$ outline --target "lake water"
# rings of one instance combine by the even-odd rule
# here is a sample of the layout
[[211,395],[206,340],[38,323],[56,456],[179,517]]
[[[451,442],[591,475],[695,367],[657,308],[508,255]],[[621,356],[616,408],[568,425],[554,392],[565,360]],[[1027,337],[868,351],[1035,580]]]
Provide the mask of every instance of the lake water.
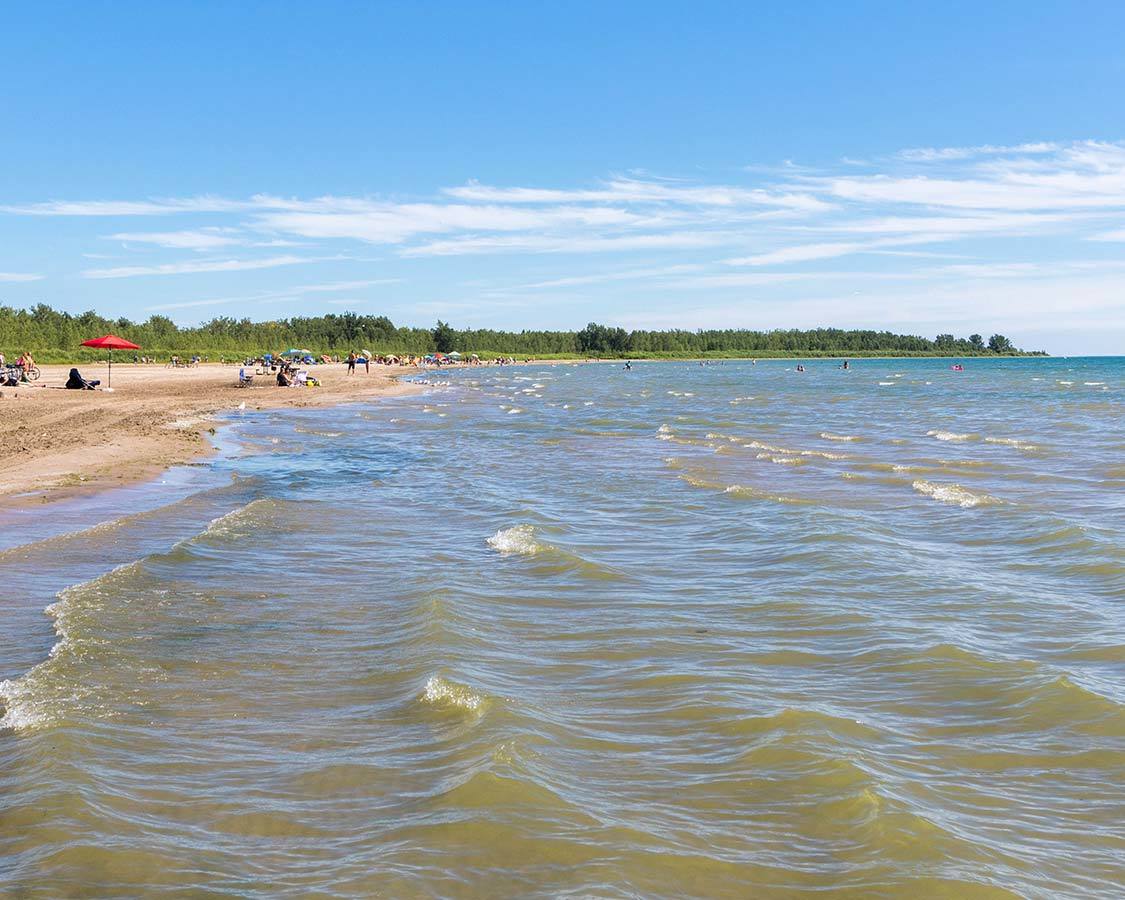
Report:
[[0,565],[0,892],[7,896],[346,897],[1121,897],[1125,878],[1125,359],[966,360],[964,373],[939,360],[812,362],[799,374],[790,362],[507,367],[429,375],[424,394],[331,409],[241,414],[220,433],[221,453],[204,465],[90,499],[7,514]]

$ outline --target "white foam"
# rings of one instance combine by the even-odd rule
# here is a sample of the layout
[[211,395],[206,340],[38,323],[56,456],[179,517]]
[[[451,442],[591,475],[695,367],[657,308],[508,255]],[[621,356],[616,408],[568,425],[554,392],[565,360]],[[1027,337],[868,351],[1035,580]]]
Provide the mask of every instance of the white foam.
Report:
[[1040,449],[1040,447],[1030,442],[1018,439],[991,437],[986,437],[984,442],[995,444],[1008,446],[1025,451],[1035,451]]
[[507,554],[534,555],[540,551],[543,547],[534,539],[534,527],[525,523],[506,529],[499,530],[487,540],[488,545],[501,553]]
[[998,503],[997,499],[986,494],[977,494],[957,484],[938,484],[921,480],[913,482],[912,486],[915,490],[940,502],[965,508],[970,508],[982,505]]
[[0,681],[0,699],[4,701],[5,711],[0,720],[0,730],[10,729],[19,732],[31,731],[50,723],[50,718],[36,704],[31,687],[22,679]]
[[957,433],[941,430],[929,430],[926,435],[941,441],[956,442],[963,442],[971,439],[972,435],[968,433]]
[[764,458],[776,464],[787,465],[800,465],[804,463],[804,460],[798,457],[782,456],[765,453],[759,453],[756,457],[760,459]]
[[437,706],[450,706],[469,711],[479,711],[484,703],[484,698],[467,686],[438,676],[432,676],[426,683],[421,699],[425,703]]
[[519,408],[513,407],[509,409],[508,408],[507,413],[510,414],[518,414],[523,412],[523,410]]
[[827,440],[842,442],[850,442],[860,440],[859,436],[847,435],[841,435],[825,432],[821,432],[820,437]]
[[879,386],[894,386],[898,382],[888,381],[882,381],[878,382]]

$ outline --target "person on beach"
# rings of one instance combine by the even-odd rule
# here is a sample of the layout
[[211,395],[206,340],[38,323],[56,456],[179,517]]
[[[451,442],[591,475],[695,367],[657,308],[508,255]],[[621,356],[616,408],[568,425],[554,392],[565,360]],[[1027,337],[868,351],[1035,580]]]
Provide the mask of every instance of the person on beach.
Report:
[[280,369],[277,374],[276,379],[277,386],[282,387],[290,387],[292,382],[284,369]]
[[98,385],[100,385],[100,380],[87,380],[81,377],[78,368],[71,368],[65,387],[66,389],[77,390],[95,390]]
[[32,355],[29,351],[24,351],[17,360],[17,366],[22,369],[21,381],[29,382],[28,373],[31,368],[35,365]]
[[353,351],[349,353],[347,360],[347,375],[355,375],[356,362],[358,358],[356,353]]

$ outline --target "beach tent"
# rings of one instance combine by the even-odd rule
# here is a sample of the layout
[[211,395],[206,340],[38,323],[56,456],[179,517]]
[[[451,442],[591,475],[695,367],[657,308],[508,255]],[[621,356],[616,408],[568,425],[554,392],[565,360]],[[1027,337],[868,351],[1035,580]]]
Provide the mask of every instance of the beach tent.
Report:
[[109,371],[107,378],[107,389],[111,388],[112,366],[112,353],[113,349],[124,350],[137,350],[141,349],[139,345],[113,335],[109,334],[102,337],[93,339],[82,342],[82,346],[87,346],[107,350],[109,355],[108,359]]
[[451,359],[461,359],[462,354],[456,351],[448,353],[448,357]]

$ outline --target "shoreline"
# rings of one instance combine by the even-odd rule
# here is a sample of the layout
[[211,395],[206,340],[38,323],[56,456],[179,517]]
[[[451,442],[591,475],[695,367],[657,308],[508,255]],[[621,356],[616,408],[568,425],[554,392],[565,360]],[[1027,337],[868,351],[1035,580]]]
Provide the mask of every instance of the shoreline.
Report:
[[[345,364],[317,366],[312,372],[323,382],[319,388],[277,387],[270,376],[257,376],[257,383],[245,388],[237,385],[239,366],[212,364],[182,370],[125,363],[114,367],[113,391],[70,391],[63,388],[70,366],[44,364],[40,381],[0,390],[0,410],[7,429],[9,461],[0,474],[0,509],[48,504],[148,480],[175,466],[197,463],[215,451],[209,438],[230,412],[243,408],[255,410],[331,406],[373,398],[397,396],[423,389],[402,381],[402,376],[416,374],[416,369],[389,370],[381,367],[347,376]],[[83,377],[105,379],[105,367],[83,366]]]
[[[118,363],[113,391],[68,391],[63,388],[69,365],[43,365],[41,380],[15,388],[0,388],[0,410],[7,428],[10,459],[0,474],[0,510],[42,505],[95,494],[111,488],[148,481],[175,466],[197,464],[215,451],[209,437],[240,405],[257,410],[340,405],[366,399],[397,396],[425,389],[400,380],[405,376],[438,370],[382,367],[348,376],[345,364],[318,365],[312,372],[323,381],[319,388],[277,388],[269,376],[257,376],[258,383],[248,388],[237,387],[238,365],[214,363],[176,370],[150,364]],[[690,357],[632,358],[633,363],[674,363],[773,362],[853,360],[857,363],[875,361],[1045,359],[1032,356],[793,357]],[[515,365],[624,365],[625,358],[532,358]],[[90,379],[105,376],[104,366],[85,366],[83,374]]]

